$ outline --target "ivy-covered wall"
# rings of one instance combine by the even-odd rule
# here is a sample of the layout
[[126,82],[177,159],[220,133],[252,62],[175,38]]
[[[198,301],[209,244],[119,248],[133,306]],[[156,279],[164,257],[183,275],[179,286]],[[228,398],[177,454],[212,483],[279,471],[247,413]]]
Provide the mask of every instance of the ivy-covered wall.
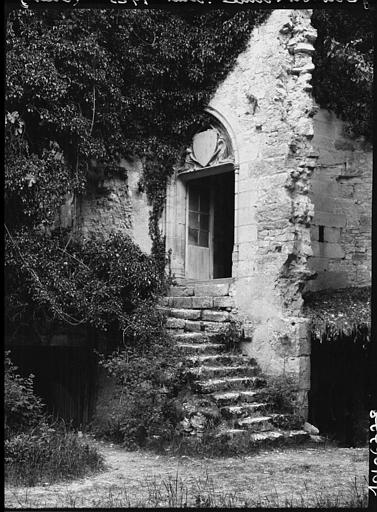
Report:
[[65,227],[73,227],[82,237],[87,238],[91,235],[102,235],[105,239],[114,231],[121,234],[129,234],[140,248],[146,253],[150,253],[152,244],[149,232],[150,206],[145,193],[140,189],[139,184],[142,173],[142,164],[139,159],[129,160],[122,159],[119,167],[121,171],[112,177],[104,177],[99,173],[93,176],[85,195],[74,198],[70,196],[61,209],[60,222]]

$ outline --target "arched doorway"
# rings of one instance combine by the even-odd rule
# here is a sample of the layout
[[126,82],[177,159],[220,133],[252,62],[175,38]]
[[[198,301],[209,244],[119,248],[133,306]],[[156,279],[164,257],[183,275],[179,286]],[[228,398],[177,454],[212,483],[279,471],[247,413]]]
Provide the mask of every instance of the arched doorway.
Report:
[[235,243],[235,200],[236,180],[233,149],[230,138],[223,126],[211,116],[211,121],[206,129],[196,134],[186,152],[184,164],[178,168],[168,187],[164,223],[167,246],[171,253],[171,270],[177,279],[204,281],[215,279],[231,278],[233,274],[233,258]]

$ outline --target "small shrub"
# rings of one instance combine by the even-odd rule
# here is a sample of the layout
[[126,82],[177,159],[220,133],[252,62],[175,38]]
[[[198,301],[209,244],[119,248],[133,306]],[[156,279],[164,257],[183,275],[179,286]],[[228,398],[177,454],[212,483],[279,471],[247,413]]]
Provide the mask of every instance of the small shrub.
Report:
[[267,385],[264,391],[264,400],[268,403],[268,407],[274,415],[271,421],[275,427],[287,430],[293,430],[301,428],[304,422],[304,418],[299,414],[296,401],[297,399],[297,385],[292,377],[288,375],[282,375],[275,377],[266,377]]
[[295,414],[279,414],[272,417],[271,421],[273,425],[279,428],[286,430],[290,430],[301,429],[303,421],[299,415]]
[[[153,257],[144,254],[129,236],[113,232],[105,240],[99,235],[86,239],[72,236],[67,230],[57,229],[48,235],[37,230],[29,233],[21,232],[6,240],[7,246],[5,266],[6,270],[6,314],[7,336],[12,336],[16,330],[20,337],[19,326],[25,324],[35,328],[38,333],[42,327],[50,330],[49,322],[87,325],[104,332],[118,332],[128,327],[131,314],[146,301],[155,299],[160,294],[162,283],[158,268]],[[23,336],[29,336],[30,328],[29,332],[22,331]]]
[[79,438],[77,434],[66,429],[64,423],[58,423],[52,426],[44,422],[27,432],[15,435],[5,441],[5,480],[14,485],[34,486],[40,483],[49,483],[65,479],[80,478],[89,472],[101,470],[104,466],[102,457],[93,446]]
[[242,338],[242,333],[241,324],[235,321],[231,321],[216,334],[215,337],[216,343],[220,343],[224,346],[224,350],[228,352],[240,352],[240,342]]
[[284,414],[294,414],[296,410],[297,386],[292,378],[286,375],[283,375],[275,377],[266,377],[267,385],[264,392],[264,399],[268,402],[269,406],[274,412]]
[[121,442],[129,448],[163,443],[171,439],[177,424],[183,417],[177,396],[185,388],[187,380],[186,369],[179,349],[166,332],[164,325],[164,317],[151,304],[145,303],[131,317],[128,328],[124,332],[124,347],[109,356],[101,359],[100,363],[116,383],[111,401],[118,407],[112,407],[106,419],[95,416],[92,427],[96,435]]
[[68,478],[76,478],[103,467],[102,457],[95,448],[80,439],[77,434],[67,429],[63,423],[49,424],[47,417],[43,415],[43,405],[41,399],[34,394],[32,374],[26,378],[21,377],[17,372],[17,368],[10,359],[8,351],[5,355],[5,383],[4,387],[5,395],[5,480],[14,485],[21,485],[32,486],[42,482],[51,482]]
[[5,438],[18,433],[29,429],[35,426],[41,421],[43,408],[42,400],[35,395],[33,389],[33,374],[26,378],[21,377],[17,372],[18,368],[13,364],[9,356],[9,351],[5,352],[4,379],[4,410]]

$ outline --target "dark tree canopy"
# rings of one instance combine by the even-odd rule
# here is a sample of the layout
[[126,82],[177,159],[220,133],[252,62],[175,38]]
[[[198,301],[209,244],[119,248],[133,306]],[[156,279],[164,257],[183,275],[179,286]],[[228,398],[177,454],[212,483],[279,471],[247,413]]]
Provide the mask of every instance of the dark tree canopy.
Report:
[[370,141],[372,137],[373,83],[373,54],[374,46],[375,14],[365,10],[330,9],[326,10],[319,9],[313,11],[312,23],[318,32],[318,36],[314,58],[315,69],[313,73],[313,91],[316,101],[323,107],[333,111],[342,119],[347,122],[350,133],[356,136],[364,135]]

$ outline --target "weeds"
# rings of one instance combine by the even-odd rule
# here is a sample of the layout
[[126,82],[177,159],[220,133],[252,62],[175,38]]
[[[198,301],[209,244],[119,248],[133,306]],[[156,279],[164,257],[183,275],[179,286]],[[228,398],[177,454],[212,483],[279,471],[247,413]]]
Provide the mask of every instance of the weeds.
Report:
[[5,481],[12,485],[19,485],[34,486],[41,483],[51,483],[60,480],[78,478],[90,473],[104,468],[103,458],[94,447],[87,442],[80,439],[77,434],[67,429],[64,423],[60,422],[52,425],[45,423],[27,432],[13,436],[5,441]]
[[[363,486],[355,479],[342,494],[328,495],[311,490],[306,487],[302,495],[283,496],[279,494],[275,487],[268,496],[260,496],[247,487],[241,491],[230,491],[217,490],[215,483],[207,472],[202,478],[198,478],[190,482],[183,479],[178,472],[173,476],[169,476],[165,479],[159,480],[155,477],[139,483],[138,492],[142,492],[143,496],[131,496],[125,487],[112,486],[100,494],[93,496],[75,496],[67,493],[60,502],[56,502],[56,507],[78,508],[82,507],[101,508],[128,508],[132,507],[151,508],[167,507],[172,508],[238,508],[242,507],[249,508],[261,507],[266,508],[297,508],[329,508],[334,507],[365,508],[368,502],[367,491],[367,485]],[[18,506],[34,508],[41,505],[40,500],[38,503],[25,493],[24,495],[16,497]]]
[[215,342],[222,344],[226,352],[237,353],[241,353],[240,347],[240,343],[242,340],[242,330],[240,322],[232,320],[217,333],[214,337]]
[[42,483],[49,483],[65,479],[80,477],[104,467],[103,458],[92,445],[84,441],[74,432],[67,427],[63,421],[52,422],[43,411],[44,406],[40,398],[34,394],[32,374],[27,378],[19,376],[18,369],[11,361],[7,351],[5,357],[4,393],[5,397],[4,409],[5,415],[5,440],[4,444],[5,466],[5,480],[8,484],[32,486]]

